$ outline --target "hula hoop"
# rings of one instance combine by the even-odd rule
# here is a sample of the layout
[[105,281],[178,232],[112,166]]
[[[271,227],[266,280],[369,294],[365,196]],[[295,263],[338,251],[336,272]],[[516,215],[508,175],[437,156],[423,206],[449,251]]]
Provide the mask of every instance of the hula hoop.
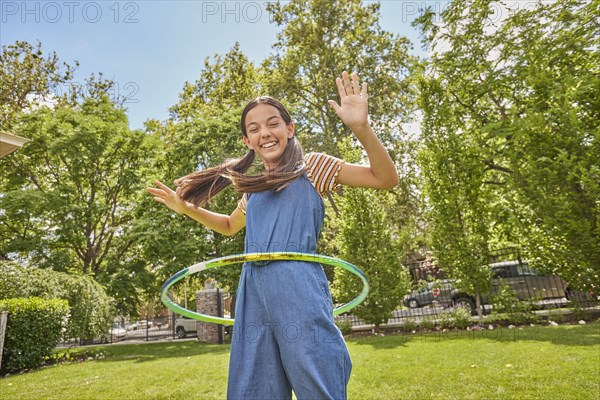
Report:
[[194,319],[206,322],[220,324],[233,325],[235,319],[212,316],[192,311],[182,307],[171,299],[167,291],[176,283],[189,275],[208,269],[239,263],[257,261],[293,260],[320,263],[330,265],[344,269],[352,273],[360,278],[363,284],[363,288],[360,294],[355,298],[349,302],[334,309],[333,316],[347,312],[362,302],[366,297],[369,291],[369,285],[367,277],[359,268],[348,262],[331,257],[315,254],[292,252],[275,252],[271,253],[252,253],[227,256],[198,263],[184,269],[171,276],[163,285],[161,291],[161,299],[165,306],[178,314]]

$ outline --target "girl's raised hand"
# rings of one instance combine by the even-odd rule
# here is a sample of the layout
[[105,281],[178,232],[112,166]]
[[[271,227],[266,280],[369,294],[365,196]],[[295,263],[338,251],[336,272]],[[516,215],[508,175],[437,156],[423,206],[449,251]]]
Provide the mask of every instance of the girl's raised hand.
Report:
[[[186,202],[180,197],[176,191],[174,191],[159,181],[154,181],[158,188],[147,188],[146,191],[153,195],[155,201],[165,204],[169,208],[179,214],[183,213],[186,207]],[[180,190],[179,188],[176,190]]]
[[365,82],[359,85],[358,75],[354,72],[350,78],[347,72],[343,70],[342,77],[336,77],[336,83],[340,99],[340,105],[333,100],[329,100],[328,103],[334,110],[343,123],[355,132],[355,133],[368,125],[368,106],[367,83]]

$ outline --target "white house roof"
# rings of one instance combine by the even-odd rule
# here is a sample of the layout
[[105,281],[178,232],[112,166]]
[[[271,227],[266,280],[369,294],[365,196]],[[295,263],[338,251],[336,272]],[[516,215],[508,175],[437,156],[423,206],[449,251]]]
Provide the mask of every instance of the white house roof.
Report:
[[10,154],[31,140],[4,132],[0,132],[0,158],[4,157]]

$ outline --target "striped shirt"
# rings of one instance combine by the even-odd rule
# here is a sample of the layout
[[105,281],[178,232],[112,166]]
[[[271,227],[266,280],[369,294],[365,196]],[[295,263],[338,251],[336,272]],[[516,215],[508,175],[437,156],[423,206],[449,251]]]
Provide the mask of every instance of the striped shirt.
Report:
[[[346,162],[338,158],[322,153],[311,152],[305,155],[304,159],[306,166],[307,177],[321,197],[327,192],[336,189],[339,185],[337,178],[340,168]],[[242,212],[246,213],[247,200],[247,194],[244,194],[238,204],[238,208],[240,208]]]

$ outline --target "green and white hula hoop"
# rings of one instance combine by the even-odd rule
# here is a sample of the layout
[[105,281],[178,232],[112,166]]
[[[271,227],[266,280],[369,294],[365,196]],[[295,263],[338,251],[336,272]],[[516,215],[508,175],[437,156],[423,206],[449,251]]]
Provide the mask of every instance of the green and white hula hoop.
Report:
[[367,277],[359,268],[348,262],[331,257],[315,254],[292,252],[276,252],[272,253],[253,253],[234,255],[218,258],[203,262],[197,263],[178,272],[169,278],[164,284],[161,290],[161,300],[168,308],[177,313],[184,316],[201,321],[220,324],[233,325],[235,319],[212,316],[192,311],[182,307],[176,303],[169,297],[168,290],[176,283],[187,276],[204,270],[238,263],[260,261],[292,260],[313,262],[330,265],[344,269],[354,274],[360,278],[363,284],[363,288],[360,294],[351,301],[341,306],[334,309],[333,315],[338,315],[347,312],[362,302],[367,296],[369,289],[369,285]]

